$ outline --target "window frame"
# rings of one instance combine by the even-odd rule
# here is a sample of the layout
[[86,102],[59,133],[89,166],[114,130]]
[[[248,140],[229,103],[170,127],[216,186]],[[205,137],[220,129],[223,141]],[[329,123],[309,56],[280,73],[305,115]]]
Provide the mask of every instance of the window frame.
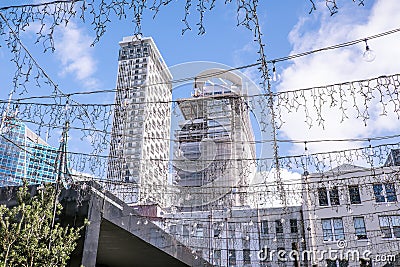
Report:
[[321,187],[319,188],[318,189],[318,194],[319,206],[329,206],[328,193],[327,189],[325,188],[327,187]]
[[329,197],[329,201],[331,206],[336,206],[340,205],[339,191],[337,186],[333,186],[331,190],[328,190]]
[[282,221],[279,219],[280,220],[275,220],[275,230],[276,234],[282,234],[284,233],[284,229]]
[[229,249],[228,252],[228,266],[236,266],[236,250],[234,249]]
[[221,265],[222,254],[221,249],[214,249],[213,254],[213,260],[216,265],[219,266]]
[[246,265],[250,265],[251,263],[251,250],[249,249],[243,249],[243,264]]
[[349,185],[348,188],[349,194],[350,204],[361,204],[361,197],[359,187],[358,185]]
[[393,182],[386,182],[382,183],[377,183],[373,184],[373,191],[375,198],[375,202],[378,203],[387,203],[396,202],[398,201],[395,183]]
[[268,220],[261,220],[261,234],[265,235],[269,234],[268,224]]
[[188,224],[183,224],[182,227],[182,236],[185,237],[185,238],[190,236],[190,225]]
[[[365,221],[364,217],[360,216],[361,217],[353,217],[353,221],[355,232],[355,234],[357,238],[357,240],[363,240],[368,239],[367,232],[366,228]],[[362,225],[360,224],[357,225],[355,221],[362,222]]]
[[213,234],[214,238],[218,238],[221,237],[222,229],[219,224],[215,225],[214,224],[213,230]]
[[334,186],[329,190],[324,186],[318,188],[318,196],[319,206],[325,206],[323,207],[334,206],[339,206],[340,204],[340,197],[339,190],[337,186]]
[[197,224],[195,231],[195,237],[203,237],[204,235],[204,228],[202,224]]
[[298,234],[298,220],[296,219],[290,219],[290,232],[293,234]]
[[[383,239],[396,239],[400,238],[400,215],[384,215],[378,217],[379,219],[379,224]],[[386,219],[387,223],[387,225],[382,225],[383,218],[384,219]],[[389,234],[391,235],[389,237],[388,233]]]
[[[397,196],[395,184],[394,182],[386,182],[385,184],[384,182],[385,194],[386,202],[397,202]],[[388,190],[390,187],[390,191]]]
[[171,224],[169,227],[169,231],[171,235],[176,235],[177,233],[177,225],[175,224]]
[[344,259],[338,259],[334,260],[328,259],[326,260],[327,264],[327,267],[348,267],[349,263],[348,264],[348,260]]
[[[328,242],[341,240],[345,240],[344,228],[343,219],[339,217],[334,217],[336,218],[329,218],[321,219],[321,224],[323,232],[323,241]],[[325,223],[329,222],[329,228],[324,228],[327,224]],[[340,222],[340,227],[336,227],[338,226],[337,222]],[[329,231],[328,235],[326,233]],[[344,238],[339,238],[342,237]]]

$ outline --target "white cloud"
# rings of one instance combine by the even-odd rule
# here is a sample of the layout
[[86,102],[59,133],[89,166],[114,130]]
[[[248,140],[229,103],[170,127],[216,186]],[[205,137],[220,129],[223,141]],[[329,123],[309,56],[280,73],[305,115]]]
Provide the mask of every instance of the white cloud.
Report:
[[62,71],[61,69],[60,75],[64,76],[69,75],[73,75],[75,79],[83,83],[87,88],[92,88],[97,86],[98,82],[93,76],[97,68],[96,63],[97,63],[93,56],[93,52],[91,46],[92,38],[84,33],[84,31],[78,27],[75,23],[69,22],[68,26],[63,28],[59,28],[55,36],[55,41],[56,55],[61,61]]
[[280,169],[280,177],[282,184],[284,188],[284,191],[281,191],[278,186],[277,179],[277,174],[276,169],[272,168],[269,172],[260,172],[256,173],[254,177],[250,184],[250,195],[252,196],[251,203],[255,207],[259,207],[261,206],[266,208],[281,207],[284,205],[282,199],[282,198],[286,198],[286,205],[291,206],[297,206],[301,205],[301,201],[302,197],[301,192],[301,175],[297,173],[284,169]]
[[[376,60],[370,63],[363,61],[362,54],[365,48],[365,44],[361,44],[351,47],[313,54],[296,60],[281,73],[281,82],[278,87],[278,91],[283,91],[337,83],[342,82],[376,77],[386,74],[394,74],[399,72],[400,46],[399,33],[369,41],[370,48],[376,52]],[[301,18],[290,34],[289,39],[293,46],[293,54],[353,40],[369,36],[397,28],[400,24],[400,3],[396,0],[378,0],[370,10],[353,5],[347,5],[341,8],[338,14],[331,17],[325,8],[321,7],[309,17]],[[389,111],[387,116],[379,116],[382,111],[377,98],[372,101],[370,112],[371,118],[365,127],[363,120],[357,118],[356,110],[352,106],[349,98],[347,114],[350,118],[341,123],[341,114],[339,108],[330,108],[328,103],[324,105],[323,117],[325,121],[325,130],[315,124],[311,128],[304,122],[305,118],[304,112],[301,108],[296,112],[282,114],[285,122],[281,129],[282,134],[291,139],[301,140],[355,138],[376,136],[393,132],[400,127],[400,122],[393,111],[393,107],[388,106]],[[342,142],[338,143],[326,142],[307,146],[311,152],[320,151],[332,151],[360,146],[360,143],[350,142]],[[309,98],[307,106],[311,112],[311,116],[315,119],[316,115],[313,106],[313,99]],[[291,153],[304,153],[304,144],[292,147]]]

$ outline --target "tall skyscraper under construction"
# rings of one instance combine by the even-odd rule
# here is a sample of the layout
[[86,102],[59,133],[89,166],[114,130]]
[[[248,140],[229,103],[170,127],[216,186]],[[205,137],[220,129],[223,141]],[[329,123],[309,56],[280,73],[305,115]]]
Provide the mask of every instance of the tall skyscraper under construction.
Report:
[[118,66],[117,88],[110,149],[107,177],[110,190],[126,202],[132,204],[141,204],[158,203],[162,205],[165,201],[165,193],[168,177],[169,146],[170,130],[170,121],[172,93],[171,81],[172,77],[160,53],[151,37],[132,36],[123,38],[120,47]]
[[249,183],[249,178],[255,173],[255,149],[253,132],[250,120],[246,89],[243,85],[241,77],[232,72],[221,69],[210,69],[199,73],[195,79],[194,92],[191,98],[179,99],[177,102],[183,118],[179,125],[179,129],[175,133],[174,165],[175,183],[179,189],[177,204],[184,210],[207,209],[210,205],[225,207],[232,205],[247,205],[247,190]]

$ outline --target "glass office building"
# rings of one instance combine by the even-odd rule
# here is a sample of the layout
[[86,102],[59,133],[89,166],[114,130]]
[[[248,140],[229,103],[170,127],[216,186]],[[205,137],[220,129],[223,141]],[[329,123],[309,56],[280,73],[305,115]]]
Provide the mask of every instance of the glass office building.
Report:
[[50,146],[24,124],[14,119],[4,119],[1,127],[0,146],[0,186],[4,186],[21,185],[24,178],[31,184],[37,184],[49,182],[55,182],[56,176],[55,170],[56,166],[57,149]]

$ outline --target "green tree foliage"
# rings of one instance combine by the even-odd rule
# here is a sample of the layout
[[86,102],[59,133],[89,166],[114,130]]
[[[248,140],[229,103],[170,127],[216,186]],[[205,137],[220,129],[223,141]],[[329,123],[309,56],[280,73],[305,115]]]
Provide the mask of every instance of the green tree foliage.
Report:
[[76,228],[68,226],[63,227],[58,223],[53,223],[54,210],[60,215],[62,208],[61,204],[55,202],[57,197],[54,187],[50,185],[39,191],[39,193],[33,197],[29,194],[27,185],[25,185],[18,190],[18,205],[11,208],[1,205],[0,208],[0,217],[1,221],[0,232],[0,267],[15,266],[44,266],[48,267],[53,266],[65,266],[70,255],[76,246],[76,242],[80,236],[80,232],[83,227]]

